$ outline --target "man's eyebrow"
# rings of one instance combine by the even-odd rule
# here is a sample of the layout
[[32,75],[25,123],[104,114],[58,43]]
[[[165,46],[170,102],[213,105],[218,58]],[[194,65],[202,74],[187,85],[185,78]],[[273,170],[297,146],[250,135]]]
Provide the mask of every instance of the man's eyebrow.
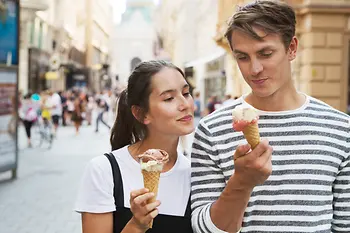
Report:
[[[274,49],[270,46],[266,46],[261,49],[256,52],[259,53],[260,53],[267,50],[271,50]],[[244,52],[236,49],[232,51],[236,54],[242,54],[246,55],[248,54]]]
[[[174,89],[171,89],[164,91],[159,95],[161,96],[165,94],[176,92],[176,90]],[[186,83],[183,87],[183,89],[186,88],[190,87],[188,86],[190,85]]]

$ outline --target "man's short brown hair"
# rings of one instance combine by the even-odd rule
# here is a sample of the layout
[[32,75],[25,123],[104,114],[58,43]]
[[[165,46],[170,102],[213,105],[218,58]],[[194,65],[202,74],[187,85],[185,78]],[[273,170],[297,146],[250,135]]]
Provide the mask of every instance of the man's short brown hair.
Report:
[[242,31],[246,33],[257,40],[262,41],[264,37],[259,36],[253,29],[254,26],[266,32],[266,35],[273,33],[280,35],[286,49],[290,46],[291,41],[295,34],[295,30],[296,20],[295,13],[292,7],[280,1],[257,0],[254,2],[239,8],[230,19],[225,35],[231,47],[232,38],[232,34],[234,30],[238,30]]

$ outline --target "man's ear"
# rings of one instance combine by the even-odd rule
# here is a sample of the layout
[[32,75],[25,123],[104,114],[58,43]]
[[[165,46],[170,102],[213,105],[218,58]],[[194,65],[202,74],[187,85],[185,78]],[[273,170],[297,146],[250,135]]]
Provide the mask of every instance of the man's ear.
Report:
[[298,47],[298,43],[299,43],[297,38],[294,36],[291,41],[288,51],[288,57],[289,61],[293,61],[296,57],[296,55]]
[[131,111],[133,115],[135,118],[136,119],[141,123],[146,125],[150,123],[149,119],[148,119],[146,114],[145,114],[143,109],[140,107],[136,105],[134,105],[131,107]]

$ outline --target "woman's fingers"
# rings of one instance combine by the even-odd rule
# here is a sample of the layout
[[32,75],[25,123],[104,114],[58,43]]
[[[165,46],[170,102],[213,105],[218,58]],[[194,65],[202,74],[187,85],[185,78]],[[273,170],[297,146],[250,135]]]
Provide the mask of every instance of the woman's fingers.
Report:
[[137,205],[141,205],[147,201],[148,200],[154,197],[154,193],[146,193],[141,195],[140,195],[135,198],[134,198],[133,202]]
[[136,197],[145,193],[149,192],[149,190],[145,188],[144,188],[137,190],[133,190],[130,194],[130,200],[132,200],[136,198]]

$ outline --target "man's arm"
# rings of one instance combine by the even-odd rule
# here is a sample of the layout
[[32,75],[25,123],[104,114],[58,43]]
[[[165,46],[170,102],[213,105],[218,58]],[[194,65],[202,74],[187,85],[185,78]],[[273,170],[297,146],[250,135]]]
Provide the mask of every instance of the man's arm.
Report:
[[225,232],[236,232],[240,229],[244,213],[252,191],[255,186],[264,182],[271,173],[271,159],[272,149],[265,140],[261,143],[252,151],[248,153],[250,146],[248,145],[237,147],[234,157],[235,161],[235,170],[225,188],[225,179],[219,165],[219,159],[216,153],[215,147],[212,143],[210,132],[203,123],[197,129],[193,144],[192,159],[192,178],[191,182],[192,188],[192,225],[195,232],[206,233],[216,232],[220,233]]
[[341,164],[339,172],[333,184],[333,212],[332,231],[333,233],[344,232],[350,232],[350,155],[349,152],[347,156]]

